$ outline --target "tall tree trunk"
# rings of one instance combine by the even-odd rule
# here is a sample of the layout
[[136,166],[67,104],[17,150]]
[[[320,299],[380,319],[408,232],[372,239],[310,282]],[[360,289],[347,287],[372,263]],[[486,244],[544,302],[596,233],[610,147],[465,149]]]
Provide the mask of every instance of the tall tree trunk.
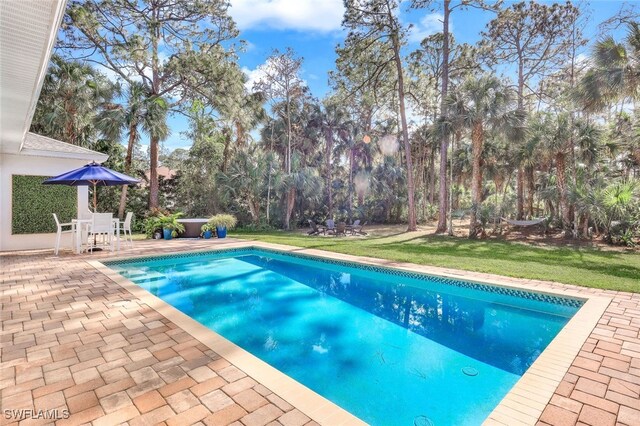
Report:
[[[510,170],[506,178],[502,183],[502,186],[500,187],[500,191],[502,194],[498,205],[498,201],[495,202],[498,207],[498,216],[495,223],[494,230],[499,228],[501,232],[502,230],[501,223],[501,219],[500,219],[503,215],[503,207],[505,203],[506,196],[510,183],[512,177],[512,173]],[[496,200],[498,199],[498,194],[496,194]]]
[[525,176],[523,168],[519,165],[517,169],[516,184],[517,211],[517,219],[519,220],[523,219],[524,215],[524,196]]
[[527,192],[526,196],[527,206],[527,213],[530,218],[534,217],[533,201],[534,197],[535,187],[534,168],[531,166],[527,166],[525,170],[527,183]]
[[349,166],[348,199],[349,220],[352,221],[353,199],[353,179],[354,161],[354,157],[353,146],[349,153]]
[[[149,202],[149,208],[159,208],[159,190],[158,171],[159,139],[158,135],[150,134],[150,179]],[[158,45],[160,37],[160,24],[153,30],[152,43],[152,65],[151,69],[152,75],[152,84],[150,97],[159,93],[160,83],[158,49]],[[154,21],[159,21],[159,8],[154,6],[151,14]]]
[[562,225],[566,237],[570,236],[572,232],[571,225],[571,214],[568,201],[566,181],[566,169],[565,156],[564,152],[558,152],[555,157],[557,176],[557,184],[559,192],[560,203],[560,207],[562,211]]
[[[416,166],[416,173],[414,174],[415,182],[415,186],[418,193],[421,194],[420,200],[416,208],[422,211],[421,217],[424,217],[426,209],[427,181],[426,179],[425,154],[424,144],[421,144],[418,149],[418,153],[417,158],[415,156]],[[416,213],[418,218],[421,216]]]
[[549,221],[551,222],[555,218],[555,214],[556,212],[555,207],[552,201],[548,200],[546,200],[545,203],[547,208],[549,212]]
[[231,131],[228,127],[224,127],[223,132],[224,139],[223,160],[221,166],[221,170],[224,174],[227,172],[230,155],[231,137]]
[[119,201],[118,217],[121,221],[122,220],[124,216],[124,212],[126,208],[126,202],[128,189],[128,185],[123,185],[121,189],[120,202]]
[[[286,92],[286,107],[287,129],[287,150],[286,161],[287,175],[291,177],[292,164],[292,160],[291,156],[292,152],[291,148],[292,140],[292,132],[290,108],[290,96],[288,84],[287,83]],[[285,229],[290,230],[290,221],[295,203],[295,188],[291,188],[288,192],[286,201],[285,224]]]
[[[571,168],[572,184],[575,191],[578,187],[577,182],[577,163],[575,149],[574,137],[573,133],[574,123],[573,112],[571,115],[571,126],[572,128],[571,137],[569,141],[570,145],[571,161]],[[577,239],[580,235],[578,210],[573,203],[571,206],[572,213],[573,227],[572,236]]]
[[290,108],[290,97],[288,88],[287,86],[286,105],[287,127],[287,154],[286,158],[287,170],[287,174],[291,175],[292,165],[292,147],[291,149],[292,141],[292,130]]
[[248,205],[250,212],[251,217],[254,224],[259,225],[260,221],[260,202],[252,199],[248,200]]
[[[522,115],[523,120],[524,118],[524,60],[522,56],[521,48],[518,44],[518,77],[517,100],[518,110]],[[522,164],[518,164],[517,177],[516,201],[517,209],[517,219],[521,221],[524,217],[524,189],[525,181],[523,168]],[[524,135],[518,132],[518,138],[521,139]],[[518,140],[517,143],[522,143],[522,140]]]
[[[572,30],[572,49],[570,49],[570,64],[569,68],[570,76],[570,85],[571,89],[575,89],[575,84],[577,52],[578,45],[576,41],[579,37],[579,29],[575,21],[573,21]],[[570,116],[571,136],[569,141],[571,157],[571,165],[572,183],[575,191],[577,188],[577,162],[576,158],[574,134],[575,120],[575,111],[571,111]],[[579,219],[577,209],[574,204],[573,209],[573,237],[578,238],[580,233],[579,226]],[[635,96],[634,98],[634,111],[635,109]]]
[[[270,224],[270,205],[272,181],[272,158],[268,157],[269,161],[268,168],[269,166],[268,173],[268,186],[267,195],[266,212],[266,216],[267,224]],[[269,152],[272,153],[273,151],[273,143],[274,127],[272,122],[271,125],[271,136],[270,141]]]
[[326,144],[325,157],[326,179],[327,194],[328,204],[328,212],[329,218],[333,218],[333,208],[332,185],[332,168],[331,159],[333,148],[333,130],[330,126],[325,129],[325,138]]
[[477,234],[479,226],[478,217],[482,200],[482,171],[481,167],[484,132],[482,122],[476,122],[473,126],[471,137],[472,141],[472,185],[471,189],[472,195],[472,203],[469,234],[469,238],[477,238]]
[[582,227],[583,237],[590,237],[589,232],[589,215],[588,213],[584,213],[581,218],[582,223]]
[[429,204],[432,205],[434,204],[435,196],[435,185],[436,181],[435,164],[436,151],[433,147],[430,151],[429,168]]
[[[440,148],[439,192],[439,203],[438,222],[436,230],[437,233],[444,233],[447,229],[448,193],[447,168],[447,162],[449,139],[448,132],[443,132]],[[443,0],[443,45],[442,70],[441,105],[441,114],[445,120],[448,118],[448,112],[446,106],[446,100],[448,91],[449,69],[449,28],[450,0]]]
[[158,148],[159,144],[158,136],[152,136],[150,139],[150,166],[149,207],[150,209],[159,207],[159,192],[158,167],[158,158],[159,152]]
[[287,193],[286,206],[285,224],[285,228],[286,230],[290,230],[290,221],[295,204],[295,195],[296,191],[295,188],[290,188]]
[[236,130],[236,143],[238,147],[244,147],[245,145],[245,133],[244,128],[241,122],[236,120],[235,124]]
[[[132,122],[129,128],[129,138],[127,147],[127,151],[125,159],[125,173],[130,174],[132,162],[133,152],[135,142],[137,138],[137,123]],[[119,207],[118,214],[119,219],[123,219],[126,206],[126,202],[128,189],[128,185],[124,185],[122,188]]]
[[411,147],[409,139],[407,122],[406,118],[404,84],[402,64],[402,60],[400,56],[400,43],[396,32],[393,37],[393,44],[396,67],[398,75],[398,99],[399,103],[403,142],[404,146],[406,166],[407,185],[408,197],[408,224],[407,231],[417,231],[417,226],[415,199],[415,189]]

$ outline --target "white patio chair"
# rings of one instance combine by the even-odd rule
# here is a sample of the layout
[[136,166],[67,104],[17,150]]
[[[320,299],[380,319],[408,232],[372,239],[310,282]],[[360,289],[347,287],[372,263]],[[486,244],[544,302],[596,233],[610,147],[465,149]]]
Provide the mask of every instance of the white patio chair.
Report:
[[120,230],[124,238],[125,242],[128,242],[129,247],[133,247],[132,233],[131,229],[131,225],[133,214],[133,212],[127,212],[124,222],[119,223]]
[[[59,219],[55,213],[52,214],[56,223],[57,228],[54,252],[57,257],[59,250],[60,246],[61,238],[63,234],[70,234],[73,236],[74,232],[74,223],[60,223]],[[64,227],[68,227],[71,228],[67,230],[63,230]],[[73,238],[72,239],[72,248],[73,246]]]
[[[113,213],[94,213],[92,216],[92,220],[88,228],[88,241],[90,245],[92,241],[95,243],[97,236],[101,236],[103,240],[103,243],[109,243],[110,251],[114,251],[114,236]],[[94,246],[93,244],[89,249],[93,253]]]

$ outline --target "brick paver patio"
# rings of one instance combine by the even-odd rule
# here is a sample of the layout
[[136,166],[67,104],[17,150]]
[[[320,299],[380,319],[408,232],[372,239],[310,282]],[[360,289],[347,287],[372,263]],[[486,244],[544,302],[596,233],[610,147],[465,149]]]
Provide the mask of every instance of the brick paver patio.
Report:
[[[90,260],[112,257],[110,253],[75,255],[66,253],[57,258],[49,251],[0,253],[2,324],[0,358],[2,364],[0,386],[3,424],[17,424],[18,410],[68,410],[70,417],[54,422],[58,425],[86,424],[107,425],[126,423],[132,425],[164,424],[171,425],[205,424],[210,425],[292,425],[315,424],[309,417],[152,309],[86,262]],[[577,356],[539,420],[539,425],[640,425],[640,294],[603,292],[614,299]],[[234,241],[229,240],[141,241],[119,255],[161,253],[200,249]],[[604,293],[596,290],[528,280],[529,285],[538,289],[569,288],[583,292]],[[23,419],[19,424],[52,424],[52,420]]]

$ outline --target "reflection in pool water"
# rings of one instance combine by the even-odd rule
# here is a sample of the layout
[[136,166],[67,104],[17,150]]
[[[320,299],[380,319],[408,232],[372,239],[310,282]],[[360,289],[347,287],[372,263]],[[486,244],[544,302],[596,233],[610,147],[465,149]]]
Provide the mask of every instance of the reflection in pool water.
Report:
[[248,250],[244,253],[129,263],[115,266],[122,274],[208,327],[371,424],[392,425],[412,425],[417,418],[427,418],[435,424],[480,424],[577,310],[566,306],[441,284],[428,278],[417,279],[324,263],[256,250]]

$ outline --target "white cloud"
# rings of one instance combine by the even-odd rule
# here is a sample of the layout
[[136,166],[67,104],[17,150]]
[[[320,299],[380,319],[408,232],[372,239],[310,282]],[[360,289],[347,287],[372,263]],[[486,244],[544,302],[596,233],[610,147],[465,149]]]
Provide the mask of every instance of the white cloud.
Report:
[[[414,24],[410,31],[409,37],[409,41],[418,43],[428,36],[443,31],[443,26],[442,22],[444,18],[442,14],[438,13],[432,13],[424,16],[419,22]],[[453,26],[450,19],[449,26],[449,31],[453,33]]]
[[246,67],[242,67],[242,72],[246,75],[248,79],[245,83],[245,87],[249,92],[253,92],[253,88],[255,83],[259,82],[265,76],[264,69],[259,66],[252,70]]
[[[248,79],[245,83],[245,87],[251,94],[254,90],[253,89],[255,83],[265,79],[266,73],[270,66],[268,62],[266,62],[252,70],[247,67],[242,67],[241,69]],[[308,85],[305,79],[299,79],[302,85],[307,86]]]
[[581,67],[585,67],[589,65],[590,59],[589,55],[588,55],[584,53],[580,53],[575,57],[576,66]]
[[231,0],[230,14],[236,22],[241,30],[245,30],[258,27],[265,27],[273,29],[284,30],[314,31],[327,32],[340,29],[344,8],[342,0]]

